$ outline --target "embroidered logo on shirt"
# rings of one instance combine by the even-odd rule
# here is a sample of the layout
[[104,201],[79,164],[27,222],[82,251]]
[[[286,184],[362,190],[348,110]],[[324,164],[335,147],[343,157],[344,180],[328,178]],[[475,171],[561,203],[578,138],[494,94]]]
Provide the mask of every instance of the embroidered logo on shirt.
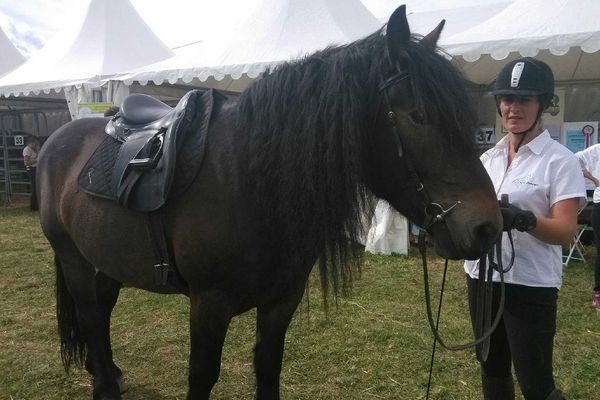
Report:
[[533,177],[529,175],[528,176],[520,177],[513,180],[513,184],[518,185],[525,185],[533,187],[537,187],[538,185],[537,183],[533,182]]

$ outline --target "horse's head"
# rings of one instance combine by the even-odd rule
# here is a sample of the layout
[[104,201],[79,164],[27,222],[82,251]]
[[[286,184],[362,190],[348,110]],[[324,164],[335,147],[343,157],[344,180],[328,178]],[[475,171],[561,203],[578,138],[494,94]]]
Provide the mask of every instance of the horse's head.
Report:
[[436,50],[436,43],[443,26],[443,22],[427,36],[419,40],[411,36],[404,9],[402,5],[391,16],[387,26],[387,54],[382,61],[378,99],[375,113],[376,119],[371,158],[372,171],[370,179],[374,193],[385,199],[409,219],[427,229],[433,238],[437,253],[448,258],[480,258],[496,240],[501,230],[501,218],[493,186],[478,157],[474,143],[474,118],[470,109],[463,79],[448,60]]

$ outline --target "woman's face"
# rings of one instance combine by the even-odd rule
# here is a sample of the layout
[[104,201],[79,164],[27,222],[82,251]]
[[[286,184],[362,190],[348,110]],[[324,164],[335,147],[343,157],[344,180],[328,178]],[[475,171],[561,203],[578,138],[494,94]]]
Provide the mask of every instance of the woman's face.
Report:
[[537,120],[539,108],[541,107],[538,96],[501,95],[499,97],[499,104],[503,127],[510,133],[520,133],[529,129]]

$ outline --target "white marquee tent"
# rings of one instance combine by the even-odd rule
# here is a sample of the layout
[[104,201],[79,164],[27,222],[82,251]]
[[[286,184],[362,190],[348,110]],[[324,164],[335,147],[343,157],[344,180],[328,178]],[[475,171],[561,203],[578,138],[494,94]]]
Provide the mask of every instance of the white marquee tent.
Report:
[[[454,8],[431,9],[423,11],[410,12],[407,16],[411,31],[421,34],[426,34],[435,28],[442,19],[446,21],[438,43],[439,45],[443,46],[445,39],[471,28],[492,17],[508,6],[514,0],[499,0],[490,3],[462,6]],[[387,22],[384,16],[380,21]]]
[[[443,18],[447,23],[439,44],[454,58],[469,80],[478,85],[490,85],[500,68],[508,61],[523,55],[539,57],[551,65],[558,81],[600,80],[600,0],[500,0],[482,5],[408,13],[408,18],[413,32],[426,34]],[[339,3],[339,0],[308,0],[304,2],[265,0],[236,31],[231,40],[221,40],[217,38],[178,50],[176,56],[161,62],[143,67],[129,74],[117,77],[128,85],[133,82],[148,83],[205,81],[205,85],[239,91],[269,66],[319,49],[330,43],[343,43],[357,39],[377,29],[384,21],[383,17],[377,25],[368,11],[359,1]]]
[[25,62],[25,58],[16,48],[9,39],[1,28],[0,29],[0,77],[6,74],[20,65]]
[[600,80],[600,12],[600,0],[515,0],[492,17],[470,28],[442,40],[441,45],[456,58],[468,79],[477,84],[491,84],[504,63],[521,56],[534,56],[545,61],[552,67],[557,81]]
[[[347,43],[373,32],[382,25],[359,0],[262,0],[242,24],[232,28],[233,34],[226,38],[219,36],[175,50],[175,56],[151,31],[128,1],[112,0],[92,0],[83,24],[58,35],[26,63],[0,79],[0,95],[18,95],[89,83],[97,85],[102,82],[149,83],[190,83],[240,91],[269,66],[315,51],[330,44]],[[488,85],[505,62],[520,55],[535,55],[551,64],[558,80],[600,80],[600,1],[596,0],[500,0],[484,5],[410,13],[408,17],[414,32],[425,34],[443,18],[447,18],[447,25],[439,44],[452,55],[465,72],[468,79],[477,84]]]
[[271,66],[303,56],[333,44],[345,44],[361,38],[379,29],[382,25],[359,0],[263,0],[256,8],[239,26],[232,28],[233,32],[228,38],[214,37],[202,42],[176,50],[177,56],[160,62],[140,68],[130,74],[123,75],[116,78],[130,84],[135,81],[145,84],[150,81],[159,85],[164,82],[175,83],[179,81],[189,83],[196,78],[210,86],[218,85],[219,81],[225,80],[220,86],[235,90],[240,90]]
[[92,0],[84,17],[80,22],[67,27],[58,33],[40,50],[25,63],[0,79],[0,96],[37,94],[41,92],[59,91],[64,88],[80,87],[84,84],[91,86],[102,84],[102,77],[124,71],[171,57],[174,53],[153,33],[128,0]]

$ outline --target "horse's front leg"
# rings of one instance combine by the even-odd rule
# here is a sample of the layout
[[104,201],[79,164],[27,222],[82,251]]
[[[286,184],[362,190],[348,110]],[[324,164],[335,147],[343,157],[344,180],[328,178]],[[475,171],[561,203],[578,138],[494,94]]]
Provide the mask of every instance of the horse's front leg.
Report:
[[301,279],[301,282],[296,282],[296,286],[277,302],[257,307],[257,327],[256,344],[254,352],[254,366],[256,377],[256,400],[280,400],[280,375],[283,357],[285,336],[293,315],[303,295],[306,279]]
[[189,387],[187,400],[200,400],[209,399],[210,393],[219,378],[222,350],[227,330],[232,317],[230,310],[224,306],[225,302],[219,294],[191,294],[190,299],[190,351],[188,383]]

